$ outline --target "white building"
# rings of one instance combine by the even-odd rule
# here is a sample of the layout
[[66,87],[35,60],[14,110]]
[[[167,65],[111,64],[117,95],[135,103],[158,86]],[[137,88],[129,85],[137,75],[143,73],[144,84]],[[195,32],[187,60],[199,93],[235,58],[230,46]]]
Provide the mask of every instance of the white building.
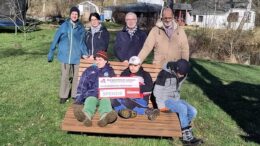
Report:
[[[239,5],[234,5],[234,8],[229,7],[230,4],[223,5],[223,3],[221,7],[213,3],[207,3],[202,6],[199,4],[203,1],[198,1],[198,3],[194,2],[196,4],[192,4],[193,8],[192,13],[193,21],[192,19],[191,25],[195,25],[201,27],[205,27],[217,29],[223,29],[228,28],[237,29],[240,23],[244,16],[245,15],[246,20],[244,24],[242,29],[245,30],[251,30],[255,28],[255,11],[252,10],[250,0],[248,3],[244,3]],[[206,5],[208,6],[211,4],[210,9],[209,7],[205,7]]]

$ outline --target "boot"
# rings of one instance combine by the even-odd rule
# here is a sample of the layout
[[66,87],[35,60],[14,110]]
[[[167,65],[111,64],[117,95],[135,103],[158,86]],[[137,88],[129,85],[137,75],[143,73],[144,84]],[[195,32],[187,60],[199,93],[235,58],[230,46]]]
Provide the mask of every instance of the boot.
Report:
[[83,122],[84,125],[88,127],[92,126],[92,121],[90,116],[88,116],[88,114],[84,112],[83,111],[83,105],[81,104],[73,104],[73,112],[75,117],[78,121]]
[[119,116],[126,119],[133,118],[134,118],[138,115],[137,114],[135,111],[128,109],[122,109],[124,110],[119,110],[118,113]]
[[75,117],[78,121],[83,122],[85,120],[86,116],[83,111],[83,105],[81,104],[73,104],[73,112]]
[[195,137],[193,137],[192,130],[193,129],[189,126],[182,129],[182,141],[184,145],[186,145],[193,146],[198,145],[203,143],[203,140],[201,139],[199,139]]
[[158,109],[149,108],[147,109],[146,109],[145,113],[147,116],[149,120],[155,120],[160,114],[160,110]]
[[98,126],[103,127],[107,125],[108,124],[115,122],[117,118],[117,113],[115,111],[111,111],[111,112],[103,114],[98,122]]

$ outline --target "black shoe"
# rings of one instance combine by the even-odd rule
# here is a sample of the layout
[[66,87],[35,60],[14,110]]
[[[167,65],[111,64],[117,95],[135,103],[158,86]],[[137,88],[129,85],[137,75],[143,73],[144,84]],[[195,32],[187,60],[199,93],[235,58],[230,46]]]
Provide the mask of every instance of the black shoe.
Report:
[[68,98],[60,98],[60,104],[62,104],[66,103],[67,99]]
[[117,119],[117,113],[114,111],[112,111],[108,113],[105,113],[105,115],[101,117],[99,121],[98,122],[98,126],[103,127],[107,125],[108,124],[115,122]]
[[160,114],[160,110],[159,109],[155,109],[149,108],[145,111],[145,115],[146,114],[148,119],[151,120],[155,120]]
[[188,141],[183,141],[183,144],[187,146],[194,146],[199,145],[203,143],[204,143],[202,139],[200,139],[193,137],[194,138]]

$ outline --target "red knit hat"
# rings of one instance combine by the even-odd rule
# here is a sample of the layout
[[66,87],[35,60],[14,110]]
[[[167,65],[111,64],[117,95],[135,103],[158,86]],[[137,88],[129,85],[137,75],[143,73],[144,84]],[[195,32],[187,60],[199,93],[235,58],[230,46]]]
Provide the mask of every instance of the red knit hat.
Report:
[[106,52],[104,51],[98,51],[95,56],[96,57],[100,57],[104,59],[104,60],[108,60],[108,56]]

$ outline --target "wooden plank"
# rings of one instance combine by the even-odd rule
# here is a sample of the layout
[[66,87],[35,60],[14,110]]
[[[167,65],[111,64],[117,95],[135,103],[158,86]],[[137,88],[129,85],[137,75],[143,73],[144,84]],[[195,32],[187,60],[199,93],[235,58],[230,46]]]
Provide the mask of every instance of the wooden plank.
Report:
[[[86,127],[80,122],[75,119],[72,109],[70,106],[61,125],[62,130],[67,131],[75,132],[96,133],[106,134],[125,135],[138,135],[147,136],[170,137],[181,137],[181,132],[180,123],[178,117],[176,113],[161,113],[159,117],[154,121],[148,120],[146,116],[139,115],[135,118],[131,119],[125,119],[119,118],[115,123],[107,125],[106,127],[98,127],[97,123],[99,119],[99,115],[97,113],[93,118],[93,123],[92,127]],[[145,71],[149,72],[154,82],[157,76],[161,69],[161,67],[153,64],[142,64]],[[114,70],[117,76],[119,76],[123,70],[128,67],[124,63],[120,62],[110,61],[109,63]],[[93,61],[88,61],[81,58],[81,62],[79,66],[79,70],[78,79],[80,79],[80,77],[86,68],[87,68],[93,64]],[[148,105],[151,107],[151,104]]]
[[181,131],[179,123],[179,119],[175,113],[161,113],[161,115],[154,121],[152,121],[148,120],[146,116],[139,115],[135,118],[131,119],[123,119],[119,117],[115,123],[107,125],[106,127],[98,127],[97,123],[99,119],[99,115],[97,113],[93,118],[93,125],[90,127],[86,127],[80,122],[75,119],[73,112],[72,107],[69,107],[61,126],[64,131],[80,132],[91,133],[113,134],[120,135],[137,135],[148,136],[169,137],[181,137]]

